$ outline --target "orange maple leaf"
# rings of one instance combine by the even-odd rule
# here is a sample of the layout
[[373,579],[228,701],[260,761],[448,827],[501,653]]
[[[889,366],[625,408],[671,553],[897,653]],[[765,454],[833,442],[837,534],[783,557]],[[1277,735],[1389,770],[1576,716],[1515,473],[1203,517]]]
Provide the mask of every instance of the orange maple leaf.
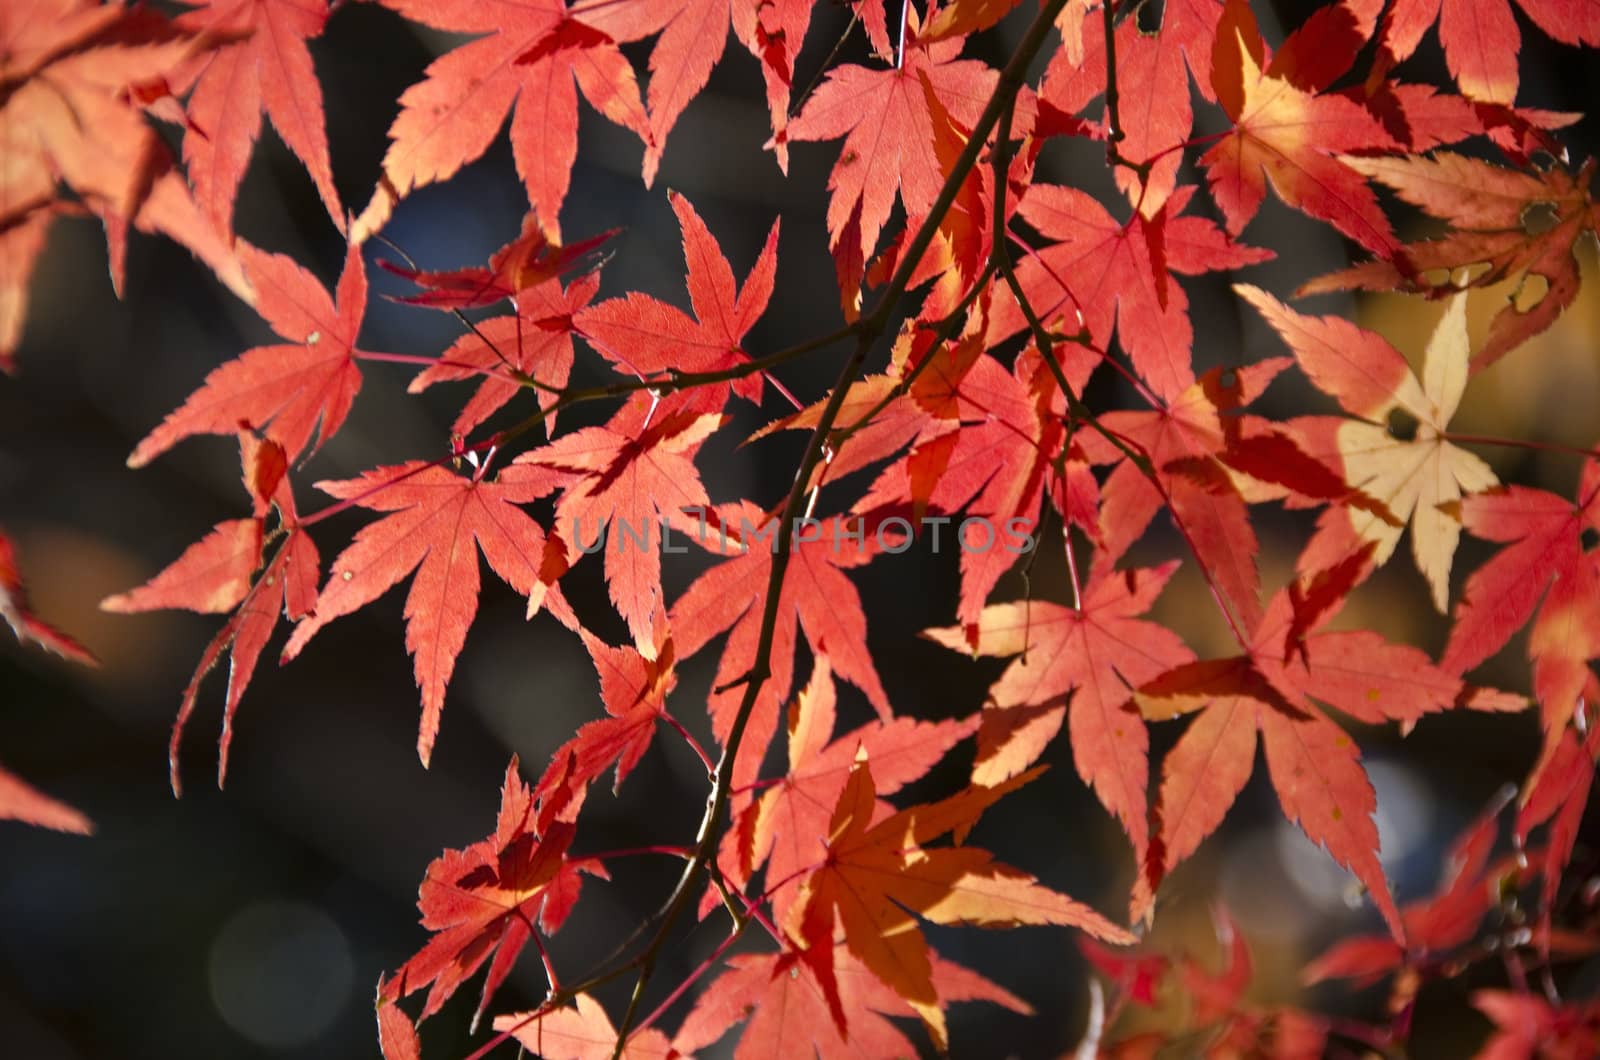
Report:
[[318,631],[333,620],[364,607],[416,570],[406,607],[408,649],[413,655],[424,710],[416,748],[424,765],[429,761],[449,680],[476,613],[480,585],[477,553],[480,548],[494,572],[529,600],[530,613],[547,604],[556,617],[575,629],[577,622],[554,580],[565,565],[540,526],[517,506],[545,496],[556,486],[554,475],[515,465],[494,479],[460,476],[435,465],[414,462],[371,470],[357,479],[318,482],[316,487],[341,500],[389,515],[359,530],[351,544],[332,561],[328,580],[309,615],[300,622],[283,651],[284,662],[295,657]]
[[163,83],[196,57],[228,42],[226,37],[184,31],[152,9],[86,0],[46,0],[0,5],[0,158],[5,159],[0,171],[0,368],[10,372],[26,309],[26,284],[50,222],[71,207],[56,189],[60,181],[105,225],[113,288],[121,295],[128,229],[162,233],[189,248],[242,300],[252,303],[254,295],[227,237],[197,207],[163,140],[147,120],[140,102],[144,86]]
[[391,1002],[431,985],[421,1018],[431,1015],[493,955],[477,1009],[480,1016],[539,926],[547,935],[557,932],[578,899],[583,872],[605,877],[601,864],[567,857],[575,829],[571,822],[553,822],[541,833],[535,833],[532,795],[518,775],[518,758],[512,756],[505,774],[495,834],[461,850],[447,850],[430,865],[419,889],[418,902],[423,926],[436,934],[386,982],[381,997]]
[[987,806],[1038,775],[1038,769],[991,788],[974,787],[940,802],[913,807],[874,822],[877,800],[866,754],[858,756],[833,813],[819,868],[806,878],[784,927],[805,944],[804,959],[822,986],[841,1032],[847,1026],[835,976],[835,920],[842,926],[845,944],[853,955],[918,1012],[941,1052],[947,1047],[947,1034],[928,945],[917,925],[918,917],[935,923],[1003,927],[1042,923],[1072,926],[1113,942],[1132,943],[1133,935],[1086,906],[1038,884],[1033,877],[994,860],[988,852],[970,847],[927,849],[922,845],[949,831],[967,832]]
[[1353,100],[1296,84],[1298,53],[1286,45],[1276,62],[1266,63],[1266,48],[1246,0],[1230,0],[1218,29],[1213,56],[1212,83],[1234,129],[1201,158],[1214,197],[1226,220],[1229,234],[1238,235],[1259,210],[1268,180],[1284,203],[1324,221],[1385,259],[1400,249],[1376,198],[1357,172],[1335,156],[1355,150],[1398,147],[1377,118]]
[[[1440,296],[1454,290],[1455,277],[1466,269],[1469,286],[1485,286],[1516,277],[1516,293],[1494,317],[1484,346],[1472,357],[1471,370],[1477,373],[1550,325],[1574,300],[1580,285],[1577,251],[1583,240],[1600,229],[1600,212],[1589,192],[1597,164],[1590,158],[1575,174],[1558,165],[1543,171],[1523,172],[1443,151],[1432,157],[1343,158],[1343,165],[1390,188],[1405,201],[1452,225],[1444,237],[1406,244],[1397,262],[1373,261],[1321,277],[1302,286],[1299,295],[1351,289],[1376,291],[1400,289]],[[1553,224],[1529,223],[1544,208],[1554,213]],[[1529,277],[1538,277],[1545,287],[1529,286]],[[1524,297],[1524,291],[1537,292],[1537,297]]]
[[[1178,566],[1175,560],[1155,569],[1120,572],[1098,563],[1084,590],[1081,609],[1039,601],[986,606],[979,620],[976,654],[1018,657],[990,689],[990,702],[985,705],[972,781],[992,785],[1031,767],[1059,731],[1064,715],[1069,719],[1070,742],[1077,770],[1128,834],[1141,863],[1147,846],[1148,733],[1132,701],[1135,688],[1165,671],[1192,660],[1194,655],[1170,629],[1133,617],[1147,611]],[[957,651],[968,647],[963,629],[926,630],[924,635]]]

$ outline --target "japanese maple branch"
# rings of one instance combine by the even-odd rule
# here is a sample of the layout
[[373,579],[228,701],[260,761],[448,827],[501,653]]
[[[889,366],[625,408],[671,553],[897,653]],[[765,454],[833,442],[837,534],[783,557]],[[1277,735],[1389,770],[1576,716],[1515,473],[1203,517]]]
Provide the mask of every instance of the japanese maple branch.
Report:
[[1493,436],[1452,432],[1444,432],[1439,437],[1445,441],[1460,444],[1472,444],[1524,449],[1532,451],[1560,453],[1592,459],[1600,456],[1600,450],[1583,448],[1552,442],[1531,441]]
[[1107,136],[1109,161],[1113,163],[1120,161],[1119,143],[1126,137],[1120,122],[1119,95],[1117,76],[1113,0],[1102,0],[1104,43],[1106,62],[1106,89],[1105,93],[1108,128]]
[[1128,458],[1148,477],[1154,478],[1154,470],[1147,455],[1134,449],[1119,435],[1106,429],[1076,394],[1054,354],[1054,341],[1022,289],[1010,257],[1006,233],[1005,207],[1010,149],[1009,137],[1014,105],[1008,105],[1004,111],[993,157],[995,177],[992,259],[1011,291],[1031,331],[1042,358],[1063,394],[1071,425],[1088,424]]
[[877,338],[882,334],[965,179],[977,163],[987,139],[1024,84],[1028,68],[1053,29],[1054,19],[1068,0],[1047,0],[999,77],[995,89],[922,224],[905,248],[904,256],[870,314],[856,323],[857,344],[841,370],[807,445],[783,509],[763,606],[760,631],[747,683],[716,770],[713,787],[697,838],[697,849],[660,914],[658,930],[639,959],[639,978],[618,1032],[614,1058],[620,1057],[644,992],[666,940],[679,916],[693,899],[700,877],[715,854],[730,797],[733,769],[759,693],[770,676],[771,658],[783,583],[790,562],[795,517],[804,504],[810,479],[827,446],[827,439],[843,407],[847,395]]
[[524,436],[561,411],[582,403],[628,396],[643,391],[668,392],[741,379],[833,344],[858,333],[858,325],[851,325],[773,353],[722,369],[694,372],[667,370],[662,377],[627,380],[585,388],[567,388],[550,406],[542,408],[520,422],[478,442],[419,466],[360,492],[302,516],[298,524],[303,529],[357,505],[394,485],[426,470],[443,465],[467,453],[483,453]]
[[934,335],[929,345],[929,353],[902,375],[897,384],[865,413],[849,426],[836,429],[829,443],[835,452],[850,438],[870,424],[886,409],[897,400],[905,396],[920,375],[933,361],[932,353],[952,337],[965,318],[967,312],[993,277],[995,267],[991,261],[974,281],[967,293],[952,311],[935,325]]
[[758,695],[771,674],[771,658],[783,583],[792,555],[793,527],[805,501],[809,479],[821,460],[828,435],[843,406],[847,394],[874,343],[872,334],[863,333],[843,367],[809,440],[780,517],[774,556],[766,590],[756,651],[735,718],[713,775],[713,786],[696,840],[696,856],[689,862],[659,915],[657,931],[638,959],[639,974],[626,1012],[618,1027],[618,1037],[613,1059],[619,1058],[664,945],[679,916],[693,898],[701,876],[716,852],[730,796],[734,765]]
[[[1113,0],[1102,0],[1104,43],[1106,66],[1107,161],[1111,166],[1122,165],[1134,171],[1143,186],[1157,158],[1148,158],[1136,164],[1122,154],[1120,146],[1127,136],[1120,119],[1120,96],[1118,82]],[[1141,200],[1145,189],[1141,187]]]
[[1128,459],[1152,485],[1167,508],[1174,524],[1193,555],[1213,597],[1232,633],[1241,646],[1248,647],[1248,642],[1212,573],[1201,557],[1196,543],[1181,519],[1147,452],[1135,442],[1105,427],[1075,392],[1054,354],[1052,338],[1031,305],[1016,276],[1005,236],[1005,205],[1009,159],[1009,133],[1014,103],[1004,108],[993,157],[995,172],[993,256],[1032,332],[1041,356],[1063,394],[1069,417],[1068,426],[1074,428],[1082,424],[1090,426]]

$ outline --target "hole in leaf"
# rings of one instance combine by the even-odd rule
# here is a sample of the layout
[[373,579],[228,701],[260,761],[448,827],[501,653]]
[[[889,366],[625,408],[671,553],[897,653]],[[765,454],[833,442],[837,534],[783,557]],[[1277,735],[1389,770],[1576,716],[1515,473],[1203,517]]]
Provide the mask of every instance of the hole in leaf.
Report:
[[1522,227],[1527,234],[1537,236],[1549,231],[1558,224],[1560,217],[1555,207],[1549,203],[1533,203],[1525,209],[1521,219]]
[[1417,418],[1403,408],[1396,407],[1389,413],[1386,424],[1388,432],[1398,440],[1409,442],[1414,440],[1420,424]]
[[1580,537],[1582,550],[1588,552],[1600,545],[1600,531],[1593,527],[1585,527],[1581,533]]
[[1145,34],[1154,34],[1160,29],[1166,3],[1153,0],[1146,0],[1136,7],[1135,16],[1139,30]]
[[1222,389],[1226,391],[1232,391],[1238,386],[1238,373],[1235,369],[1229,368],[1225,368],[1221,373],[1219,377],[1219,383]]
[[1548,291],[1549,284],[1545,277],[1531,272],[1523,277],[1511,299],[1517,311],[1521,313],[1528,312],[1542,301]]

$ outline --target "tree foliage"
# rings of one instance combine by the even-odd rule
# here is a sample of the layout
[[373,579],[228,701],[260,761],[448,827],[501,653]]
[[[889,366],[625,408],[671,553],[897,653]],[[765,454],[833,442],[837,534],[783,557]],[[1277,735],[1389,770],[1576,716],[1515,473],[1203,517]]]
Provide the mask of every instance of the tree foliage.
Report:
[[[401,96],[366,204],[340,203],[310,51],[339,4],[277,0],[159,10],[82,0],[33,0],[0,10],[0,363],[15,372],[31,270],[58,219],[99,218],[119,291],[129,229],[176,239],[262,317],[279,341],[228,356],[127,457],[135,469],[197,435],[227,436],[241,453],[240,509],[145,583],[102,602],[114,612],[183,608],[224,617],[181,699],[169,766],[179,791],[179,745],[212,668],[230,656],[217,779],[225,778],[233,719],[282,615],[287,663],[325,626],[408,580],[404,634],[420,693],[419,758],[448,736],[447,689],[477,611],[481,558],[594,663],[603,710],[566,740],[531,785],[512,758],[492,834],[429,865],[418,896],[426,940],[378,986],[379,1042],[391,1060],[420,1055],[416,1029],[470,982],[490,1048],[511,1038],[544,1057],[688,1056],[734,1033],[739,1057],[893,1055],[915,1048],[889,1017],[915,1016],[943,1051],[951,1002],[1029,1005],[934,951],[921,925],[1065,926],[1110,987],[1085,1044],[1120,1057],[1183,1041],[1218,1054],[1318,1055],[1333,1041],[1402,1048],[1421,983],[1495,956],[1515,974],[1472,1000],[1494,1026],[1483,1056],[1588,1055],[1600,1024],[1595,1002],[1560,997],[1551,968],[1600,944],[1592,922],[1573,921],[1567,875],[1599,748],[1593,663],[1600,648],[1600,452],[1560,449],[1572,485],[1563,494],[1500,480],[1481,454],[1530,442],[1452,433],[1451,417],[1484,368],[1519,355],[1574,302],[1597,225],[1592,160],[1571,158],[1562,137],[1581,117],[1519,104],[1518,20],[1506,0],[1338,0],[1277,39],[1249,0],[1168,0],[1156,10],[1109,0],[850,1],[871,57],[794,76],[802,52],[815,69],[809,0],[384,0],[392,15],[461,36]],[[578,141],[578,97],[638,139],[645,188],[718,63],[729,31],[763,75],[777,167],[797,142],[840,143],[823,197],[840,319],[775,351],[745,345],[785,277],[778,217],[742,282],[689,198],[665,193],[680,232],[689,312],[648,294],[605,287],[610,232],[563,232]],[[1138,942],[1161,913],[1166,877],[1215,833],[1256,768],[1259,745],[1281,812],[1359,881],[1385,932],[1342,941],[1307,969],[1308,980],[1391,981],[1391,1021],[1376,1026],[1247,1001],[1252,950],[1221,911],[1222,966]],[[1514,796],[1513,855],[1496,856],[1501,804],[1461,837],[1435,896],[1400,904],[1385,875],[1359,725],[1411,728],[1444,711],[1512,712],[1536,709],[1543,749]],[[706,768],[701,827],[651,850],[683,865],[659,912],[608,960],[558,969],[543,945],[590,890],[627,866],[583,826],[596,781],[621,785],[658,739],[684,739]],[[965,719],[933,721],[890,699],[868,646],[871,613],[852,572],[940,534],[959,558],[960,594],[924,634],[950,651],[1010,660]],[[1126,836],[1138,870],[1124,910],[1096,911],[971,841],[1062,740],[1078,773]],[[483,265],[422,268],[374,246],[399,204],[484,154],[505,126],[529,213]],[[347,249],[336,288],[233,231],[236,198],[266,114],[306,171]],[[368,386],[393,386],[395,365],[421,368],[408,389],[474,381],[447,439],[346,480],[314,481],[305,469]],[[1403,539],[1449,636],[1440,655],[1339,618]],[[806,446],[781,501],[714,495],[702,473],[718,442],[752,409],[767,423],[742,442],[798,431]],[[1360,261],[1279,296],[1278,248],[1249,242],[1267,192],[1343,237]],[[1275,357],[1215,367],[1198,360],[1189,284],[1241,272],[1236,304],[1282,339]],[[374,262],[415,285],[408,302],[457,317],[461,338],[426,355],[359,345]],[[1425,349],[1402,350],[1312,297],[1345,290],[1402,292],[1446,307]],[[93,656],[31,611],[10,540],[0,535],[0,609],[19,637],[84,663]],[[640,1002],[691,913],[723,922],[722,944],[651,1011]],[[1180,565],[1197,570],[1222,651],[1186,640],[1156,606]],[[1600,46],[1600,9],[1585,0],[1518,0],[1538,32],[1568,47]],[[0,771],[0,816],[86,833],[87,818]],[[1120,1037],[1114,1014],[1173,988],[1191,999],[1183,1028]],[[1262,562],[1265,511],[1315,512],[1288,571]],[[533,952],[542,956],[550,993],[529,1012],[497,1010],[496,989]],[[941,798],[890,799],[971,740],[970,780]],[[999,589],[1047,548],[1066,562],[1070,599]],[[1041,152],[1089,142],[1104,171],[1069,187],[1039,177]],[[1512,692],[1483,686],[1476,672],[1526,627],[1528,677]],[[573,607],[562,579],[599,564],[620,626]],[[782,378],[800,357],[836,361],[837,381],[806,404]],[[715,652],[715,685],[703,704],[675,696],[679,664]],[[1450,82],[1415,82],[1411,57],[1436,20]],[[1517,287],[1475,343],[1467,300],[1507,279]],[[1325,398],[1284,417],[1262,395],[1298,375]],[[705,552],[706,569],[675,597],[664,588],[663,556]],[[1000,67],[968,47],[1003,21],[1023,29]],[[838,680],[862,693],[876,717],[838,733]],[[594,992],[621,978],[636,984],[627,1007],[607,1012]],[[601,424],[560,430],[561,413],[583,403],[605,408]],[[350,508],[370,518],[346,543],[322,524]],[[579,358],[610,374],[597,386],[571,383]],[[1428,238],[1406,238],[1411,207],[1437,221]]]

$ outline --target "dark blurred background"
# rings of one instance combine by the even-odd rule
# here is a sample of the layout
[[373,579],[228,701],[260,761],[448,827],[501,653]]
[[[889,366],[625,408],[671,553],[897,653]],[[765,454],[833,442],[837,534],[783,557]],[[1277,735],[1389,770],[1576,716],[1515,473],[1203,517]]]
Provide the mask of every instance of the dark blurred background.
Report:
[[[123,465],[131,446],[218,366],[271,333],[178,246],[151,237],[132,240],[124,299],[110,293],[102,232],[88,222],[60,223],[37,270],[18,376],[0,381],[0,521],[16,540],[38,612],[86,641],[105,665],[84,671],[0,637],[0,763],[91,815],[99,831],[90,840],[0,823],[0,1056],[29,1057],[374,1057],[373,986],[427,939],[416,921],[415,889],[430,858],[490,832],[506,760],[515,751],[531,780],[574,727],[600,713],[595,676],[582,647],[545,615],[525,624],[521,599],[491,576],[453,681],[431,770],[413,752],[420,705],[403,644],[402,591],[326,630],[290,668],[277,669],[270,646],[240,711],[227,791],[211,785],[225,674],[209,677],[183,751],[187,795],[175,802],[165,780],[166,735],[190,670],[221,619],[171,612],[129,617],[99,613],[98,600],[143,582],[218,521],[246,513],[234,446],[225,439],[191,440],[137,474]],[[687,307],[678,231],[664,192],[681,190],[703,215],[742,279],[775,217],[783,217],[778,292],[747,346],[766,352],[833,326],[839,318],[824,224],[826,179],[839,145],[796,145],[787,180],[761,146],[770,135],[757,66],[732,40],[711,84],[673,130],[655,188],[641,187],[639,140],[583,107],[579,158],[561,223],[569,239],[620,226],[601,294],[641,290]],[[1154,937],[1206,952],[1212,901],[1229,904],[1257,949],[1257,997],[1294,1001],[1296,969],[1333,937],[1378,926],[1342,871],[1283,820],[1260,770],[1226,824],[1164,889]],[[1379,799],[1385,865],[1402,902],[1432,888],[1444,846],[1502,785],[1526,775],[1538,742],[1532,716],[1431,718],[1406,740],[1387,729],[1359,734]],[[344,203],[359,210],[373,187],[397,96],[452,39],[363,4],[342,8],[312,48],[325,91],[335,176]],[[954,557],[915,549],[857,573],[879,669],[896,710],[933,719],[976,711],[1000,664],[968,661],[913,634],[951,620],[957,587]],[[1456,423],[1461,430],[1592,446],[1600,415],[1600,308],[1590,245],[1581,300],[1550,333],[1475,381]],[[1058,1056],[1083,1033],[1086,972],[1066,931],[1003,933],[929,928],[940,952],[990,975],[1043,1013],[1034,1019],[967,1005],[951,1012],[955,1055]],[[1046,756],[1055,768],[982,824],[977,838],[1005,859],[1120,919],[1134,868],[1126,840],[1076,776],[1064,740]],[[526,205],[503,135],[480,163],[407,199],[384,234],[429,268],[475,264],[517,233]],[[410,368],[369,363],[351,422],[295,477],[302,509],[318,505],[309,483],[440,452],[465,385],[407,396]],[[579,846],[591,850],[691,841],[704,796],[703,775],[680,741],[664,735],[615,799],[598,790],[586,810]],[[268,126],[239,200],[237,231],[259,246],[293,255],[331,285],[343,252],[308,179]],[[611,884],[595,883],[551,949],[558,968],[577,976],[610,950],[670,890],[676,863],[627,858]],[[713,499],[775,503],[787,489],[801,440],[782,438],[735,451],[736,439],[783,410],[769,390],[768,405],[707,446],[699,463]],[[1280,294],[1348,260],[1348,248],[1330,231],[1269,200],[1246,239],[1280,254],[1246,276]],[[1438,651],[1445,633],[1406,554],[1353,600],[1346,617]],[[1201,365],[1244,363],[1286,351],[1231,299],[1221,277],[1190,283]],[[1570,111],[1600,97],[1597,63],[1550,43],[1522,17],[1522,103]],[[454,319],[382,300],[400,288],[375,269],[362,346],[431,356],[460,334]],[[1456,1054],[1485,1027],[1465,1006],[1470,977],[1426,993],[1417,1055]],[[1192,563],[1164,594],[1159,613],[1204,654],[1228,647]],[[1354,303],[1327,298],[1317,311],[1351,311],[1418,356],[1438,307],[1397,298]],[[1111,200],[1098,148],[1050,146],[1037,179],[1083,185]],[[1511,451],[1484,452],[1503,477],[1570,492],[1575,460]],[[1262,508],[1264,584],[1279,584],[1310,522]],[[614,644],[625,636],[592,560],[566,581],[583,617]],[[426,1056],[461,1056],[479,978],[422,1031]],[[719,941],[715,919],[674,946],[651,991],[658,1001]],[[708,740],[701,710],[715,657],[709,650],[682,668],[673,711]],[[819,5],[796,83],[808,80],[848,21],[841,8]],[[782,380],[806,401],[820,396],[837,369],[836,350],[782,369]],[[537,1004],[545,983],[531,952],[496,1001],[498,1011]],[[1271,415],[1332,410],[1295,378],[1268,394]],[[943,795],[961,783],[972,751],[966,745],[907,798]],[[1002,62],[1032,11],[1028,6],[967,51]],[[1321,990],[1311,1003],[1373,1015],[1382,994]],[[1033,592],[1066,599],[1058,549],[1034,565]],[[325,564],[367,517],[347,513],[317,532]],[[1484,679],[1525,690],[1519,636]],[[1405,72],[1438,84],[1445,76],[1433,33]],[[1141,562],[1180,554],[1176,537],[1158,528],[1135,552]],[[705,565],[693,557],[666,567],[670,599]],[[842,686],[841,732],[870,715],[859,694]],[[610,413],[593,405],[562,416],[563,432]],[[1568,138],[1578,159],[1594,146],[1592,121]],[[1474,299],[1474,335],[1480,335],[1497,296]],[[835,510],[866,484],[858,476],[830,494]],[[1100,382],[1096,400],[1132,407],[1130,396]],[[579,350],[579,380],[598,378],[598,359]],[[1299,24],[1308,5],[1287,5],[1278,26]],[[1466,540],[1457,570],[1489,554]],[[1156,751],[1172,745],[1174,725],[1155,729]],[[858,32],[840,56],[864,58]],[[1021,595],[1013,576],[994,599]],[[627,49],[642,71],[649,45]]]

